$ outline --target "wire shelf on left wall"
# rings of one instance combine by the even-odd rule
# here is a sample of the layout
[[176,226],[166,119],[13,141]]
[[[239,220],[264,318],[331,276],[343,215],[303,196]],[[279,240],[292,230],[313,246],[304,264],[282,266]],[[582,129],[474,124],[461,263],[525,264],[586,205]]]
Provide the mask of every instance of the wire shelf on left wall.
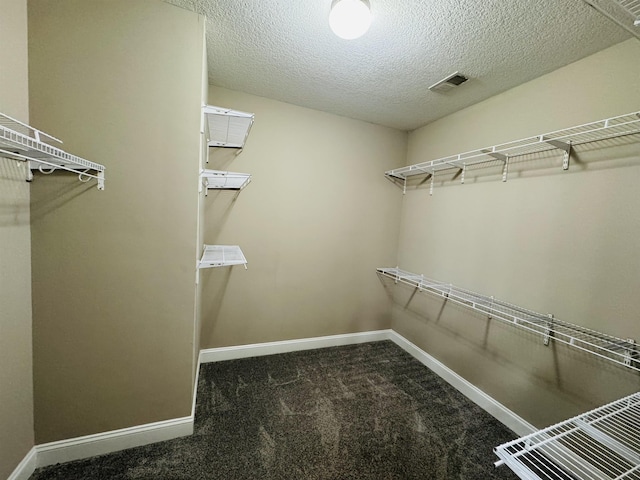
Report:
[[62,141],[0,112],[0,156],[18,161],[28,162],[29,166],[27,181],[34,179],[30,170],[37,170],[44,174],[49,174],[59,170],[67,171],[77,174],[80,181],[85,182],[95,178],[99,190],[104,190],[105,184],[105,166],[68,153],[53,144],[62,144]]

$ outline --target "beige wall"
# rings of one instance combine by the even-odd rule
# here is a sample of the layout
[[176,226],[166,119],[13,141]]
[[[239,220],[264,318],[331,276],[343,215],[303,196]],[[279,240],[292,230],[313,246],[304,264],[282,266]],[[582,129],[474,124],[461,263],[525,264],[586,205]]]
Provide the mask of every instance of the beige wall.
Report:
[[[30,262],[29,195],[29,184],[25,182],[26,174],[25,166],[12,160],[0,158],[0,258],[0,470],[0,478],[6,478],[34,445],[33,420],[31,286]],[[28,123],[27,24],[26,2],[22,0],[1,0],[0,7],[2,13],[0,19],[0,57],[0,112]]]
[[[579,149],[568,172],[561,171],[561,157],[533,159],[513,168],[509,181],[503,184],[497,176],[468,174],[466,183],[438,181],[432,198],[425,188],[411,189],[403,199],[398,261],[402,268],[544,313],[553,313],[557,318],[622,337],[640,339],[638,282],[640,222],[637,212],[640,207],[640,144],[636,135],[635,142],[614,141]],[[543,426],[639,389],[640,376],[563,347],[543,347],[541,340],[451,305],[423,294],[410,299],[410,291],[398,287],[392,327],[533,424]],[[410,134],[407,165],[541,133],[640,110],[640,43],[635,38],[433,123]]]
[[209,104],[255,113],[255,122],[243,153],[236,157],[230,150],[211,149],[209,168],[252,173],[252,183],[236,196],[231,192],[210,192],[205,203],[204,241],[209,244],[240,244],[248,261],[248,271],[241,267],[210,269],[202,274],[203,315],[202,348],[328,335],[388,328],[390,324],[390,305],[375,274],[375,268],[381,263],[395,262],[400,198],[394,186],[384,178],[381,172],[402,164],[406,150],[406,133],[370,124],[220,88],[210,87]]
[[189,415],[192,391],[198,167],[204,18],[159,1],[93,0],[32,0],[29,4],[29,54],[31,118],[34,124],[62,139],[69,151],[106,166],[106,190],[98,191],[94,184],[81,184],[73,175],[36,176],[32,186],[32,225],[35,413],[36,442],[40,443]]

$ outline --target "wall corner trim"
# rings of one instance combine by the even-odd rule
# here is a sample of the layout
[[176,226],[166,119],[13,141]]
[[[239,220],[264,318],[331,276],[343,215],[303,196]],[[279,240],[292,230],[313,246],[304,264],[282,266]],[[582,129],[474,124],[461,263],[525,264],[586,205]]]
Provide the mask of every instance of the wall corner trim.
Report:
[[171,439],[193,434],[193,415],[185,417],[157,422],[69,439],[38,445],[35,448],[37,455],[37,467],[41,467],[86,458]]
[[500,403],[442,363],[399,334],[392,330],[389,339],[423,364],[468,398],[479,406],[503,424],[520,436],[525,436],[538,430],[531,424]]
[[33,473],[37,465],[37,452],[36,447],[33,447],[27,454],[24,458],[17,466],[7,479],[8,480],[27,480]]

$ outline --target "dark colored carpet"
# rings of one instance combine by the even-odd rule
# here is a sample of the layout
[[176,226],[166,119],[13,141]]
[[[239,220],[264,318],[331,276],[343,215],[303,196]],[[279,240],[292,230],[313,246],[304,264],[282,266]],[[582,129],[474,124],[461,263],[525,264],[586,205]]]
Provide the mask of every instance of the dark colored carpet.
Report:
[[206,364],[202,364],[200,374],[194,435],[89,459],[38,469],[30,480],[123,479],[218,479],[224,480],[257,479],[287,480],[406,479],[436,480],[441,479],[517,479],[507,467],[494,468],[493,447],[516,437],[513,433],[390,341],[386,341]]

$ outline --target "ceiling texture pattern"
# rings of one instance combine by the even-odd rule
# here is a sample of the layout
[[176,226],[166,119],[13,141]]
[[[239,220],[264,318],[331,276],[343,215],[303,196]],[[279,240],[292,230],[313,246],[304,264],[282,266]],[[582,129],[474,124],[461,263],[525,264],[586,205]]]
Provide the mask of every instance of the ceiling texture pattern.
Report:
[[[547,73],[629,38],[631,34],[581,0],[370,0],[373,20],[370,30],[360,39],[344,40],[334,35],[327,24],[332,0],[165,0],[169,3],[206,15],[208,68],[210,84],[404,130],[411,130]],[[470,80],[448,92],[431,92],[428,87],[458,70]]]

